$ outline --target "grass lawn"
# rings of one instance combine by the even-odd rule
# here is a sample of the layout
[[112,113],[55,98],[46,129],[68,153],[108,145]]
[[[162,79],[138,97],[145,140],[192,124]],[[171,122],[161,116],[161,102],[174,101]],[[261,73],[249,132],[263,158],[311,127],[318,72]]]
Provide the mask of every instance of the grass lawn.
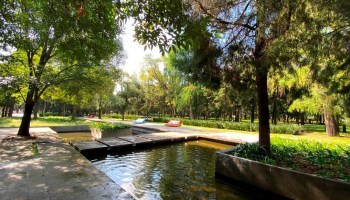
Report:
[[[41,117],[37,119],[32,119],[31,122],[31,127],[53,126],[60,126],[79,125],[83,125],[89,123],[79,119],[77,119],[74,121],[72,121],[70,117],[53,116],[49,116],[47,117]],[[23,118],[0,118],[0,127],[19,127],[21,122],[21,119]]]

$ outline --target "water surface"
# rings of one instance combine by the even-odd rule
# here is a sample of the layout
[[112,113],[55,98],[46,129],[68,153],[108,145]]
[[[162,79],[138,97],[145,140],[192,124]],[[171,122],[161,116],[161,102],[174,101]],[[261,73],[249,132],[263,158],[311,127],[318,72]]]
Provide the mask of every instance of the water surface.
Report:
[[88,132],[71,132],[63,133],[59,133],[59,136],[63,138],[64,141],[68,143],[69,141],[74,142],[88,140],[92,140],[91,132],[90,131]]
[[227,145],[201,140],[194,141],[146,149],[115,155],[109,155],[102,160],[96,159],[92,161],[95,166],[106,174],[114,181],[135,197],[139,199],[255,199],[256,197],[243,191],[215,180],[215,151],[231,147]]

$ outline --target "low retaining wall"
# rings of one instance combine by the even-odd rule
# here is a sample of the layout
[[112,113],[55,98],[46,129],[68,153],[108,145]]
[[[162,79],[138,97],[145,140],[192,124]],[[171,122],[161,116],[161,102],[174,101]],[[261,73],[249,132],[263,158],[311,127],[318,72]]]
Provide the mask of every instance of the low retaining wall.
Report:
[[226,153],[234,149],[232,148],[227,150],[216,152],[216,175],[219,177],[224,177],[236,181],[243,182],[256,187],[293,199],[345,199],[350,197],[350,184],[330,179],[323,178],[313,175],[303,173],[278,167],[269,165],[254,161],[230,155]]
[[131,136],[132,134],[132,129],[130,128],[125,129],[121,129],[115,132],[105,131],[101,131],[100,129],[96,128],[91,128],[91,131],[92,137],[99,139],[102,138],[110,137],[114,137]]
[[52,126],[48,127],[50,128],[54,131],[58,133],[71,132],[85,132],[90,131],[90,127],[87,125],[77,125],[75,126]]

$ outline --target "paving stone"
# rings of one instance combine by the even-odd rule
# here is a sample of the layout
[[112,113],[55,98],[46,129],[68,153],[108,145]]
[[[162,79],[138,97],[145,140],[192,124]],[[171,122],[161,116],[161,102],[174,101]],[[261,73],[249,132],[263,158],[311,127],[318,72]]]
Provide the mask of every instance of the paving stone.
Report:
[[224,143],[230,145],[235,145],[244,143],[246,142],[240,139],[231,138],[221,137],[223,136],[208,135],[202,135],[201,134],[200,139],[204,139],[216,142]]
[[96,141],[84,141],[82,142],[76,142],[74,143],[74,147],[79,151],[81,151],[79,152],[92,149],[96,150],[105,149],[109,148],[107,146]]
[[4,197],[6,195],[7,189],[5,186],[4,188],[0,188],[0,197]]
[[28,192],[28,200],[50,200],[50,197],[48,192]]
[[147,139],[135,136],[126,136],[124,137],[119,137],[117,138],[123,140],[133,143],[135,145],[151,144],[154,142],[151,139]]
[[136,136],[139,137],[151,140],[155,143],[162,143],[171,142],[175,139],[173,137],[167,136],[163,136],[148,134],[144,134]]
[[83,155],[87,157],[99,155],[103,155],[107,154],[108,148],[108,146],[96,141],[84,141],[82,142],[77,142],[73,144],[75,148],[76,149]]
[[108,138],[102,138],[95,141],[97,141],[106,145],[110,148],[116,148],[125,147],[129,147],[133,146],[133,143],[128,141],[116,138],[110,137]]

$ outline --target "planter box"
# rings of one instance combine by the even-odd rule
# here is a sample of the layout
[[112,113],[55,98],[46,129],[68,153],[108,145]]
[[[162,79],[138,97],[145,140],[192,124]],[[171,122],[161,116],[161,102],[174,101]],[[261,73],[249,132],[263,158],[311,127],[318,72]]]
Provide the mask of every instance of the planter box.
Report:
[[216,152],[216,174],[221,177],[244,183],[293,199],[345,199],[350,197],[350,184],[344,182],[323,178],[317,176],[295,171],[258,162],[230,155],[226,153],[233,150],[232,148],[227,150]]
[[128,136],[132,135],[132,131],[131,128],[124,129],[120,129],[120,130],[114,132],[106,131],[101,131],[101,129],[95,128],[91,128],[91,131],[92,137],[99,139],[100,138],[113,137],[117,137]]

